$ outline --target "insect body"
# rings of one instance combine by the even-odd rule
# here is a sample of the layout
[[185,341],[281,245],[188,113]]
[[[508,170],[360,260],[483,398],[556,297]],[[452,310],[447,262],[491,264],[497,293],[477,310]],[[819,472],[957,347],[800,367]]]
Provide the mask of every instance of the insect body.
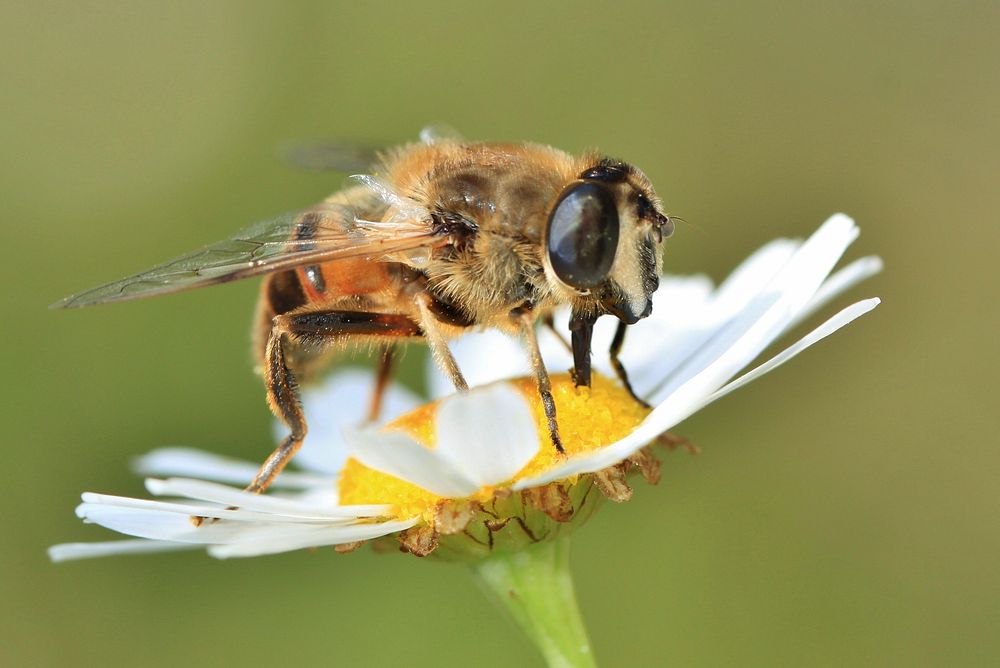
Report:
[[626,326],[649,314],[660,268],[660,245],[673,226],[643,173],[628,164],[595,155],[578,157],[541,145],[474,143],[445,139],[405,145],[383,155],[374,176],[358,176],[358,184],[335,194],[309,210],[263,223],[227,240],[123,280],[67,298],[55,306],[72,307],[157,295],[264,274],[255,323],[256,352],[262,364],[270,407],[291,432],[265,462],[248,490],[262,492],[296,452],[308,429],[299,402],[296,379],[322,359],[323,353],[344,342],[373,342],[383,346],[382,362],[371,411],[374,416],[391,366],[393,345],[406,339],[427,342],[436,361],[460,391],[468,387],[448,347],[448,340],[472,328],[496,327],[523,336],[556,448],[563,450],[548,380],[535,337],[536,321],[548,322],[556,305],[572,307],[570,328],[576,384],[589,386],[591,331],[596,318],[609,313],[620,320],[610,355],[626,387],[629,383],[617,358]]

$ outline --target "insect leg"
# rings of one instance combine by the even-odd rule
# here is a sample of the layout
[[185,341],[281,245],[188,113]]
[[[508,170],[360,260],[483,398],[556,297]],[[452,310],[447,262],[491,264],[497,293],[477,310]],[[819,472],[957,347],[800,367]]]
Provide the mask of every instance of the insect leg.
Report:
[[296,380],[286,362],[285,349],[287,332],[275,325],[271,330],[266,346],[264,371],[268,403],[273,413],[289,427],[291,432],[267,458],[246,491],[260,493],[264,491],[298,449],[305,436],[307,427],[298,394]]
[[552,395],[550,380],[541,355],[533,321],[529,311],[521,311],[516,316],[528,347],[532,370],[536,378],[536,383],[548,424],[551,439],[558,452],[565,453],[559,433],[554,399]]
[[620,352],[624,342],[627,326],[625,322],[619,320],[609,351],[610,360],[617,376],[625,388],[635,400],[646,408],[651,407],[648,403],[636,394],[629,380],[626,370],[619,357]]
[[382,348],[382,352],[380,356],[376,374],[375,385],[369,406],[367,417],[367,422],[374,422],[379,418],[381,411],[384,392],[387,386],[393,370],[395,358],[395,346],[392,344],[385,344]]
[[432,296],[421,292],[416,298],[416,303],[421,315],[420,327],[431,350],[432,355],[439,366],[451,380],[458,391],[464,391],[468,390],[468,385],[453,355],[448,347],[444,334],[440,330],[438,322],[431,309]]
[[291,343],[315,347],[332,344],[354,336],[376,336],[391,337],[420,336],[420,331],[416,324],[404,315],[345,311],[315,311],[281,315],[274,318],[266,349],[265,364],[265,381],[267,389],[267,399],[273,413],[288,426],[291,432],[268,457],[246,491],[263,493],[299,448],[307,432],[306,420],[301,407],[296,379],[286,360],[286,347]]

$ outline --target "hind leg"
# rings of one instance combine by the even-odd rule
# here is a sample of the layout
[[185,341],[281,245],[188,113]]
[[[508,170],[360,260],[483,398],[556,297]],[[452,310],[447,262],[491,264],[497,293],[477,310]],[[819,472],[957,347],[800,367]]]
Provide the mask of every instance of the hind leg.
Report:
[[298,450],[307,432],[307,425],[302,409],[295,375],[287,363],[286,349],[291,344],[319,347],[328,346],[356,337],[409,337],[422,335],[419,326],[404,315],[375,313],[356,311],[324,310],[275,316],[266,347],[264,372],[268,403],[272,411],[291,431],[265,461],[246,491],[257,493],[264,492]]

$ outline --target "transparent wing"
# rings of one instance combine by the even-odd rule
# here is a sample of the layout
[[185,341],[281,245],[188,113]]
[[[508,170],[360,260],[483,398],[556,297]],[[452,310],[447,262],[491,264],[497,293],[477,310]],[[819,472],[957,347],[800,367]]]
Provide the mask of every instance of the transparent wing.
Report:
[[[283,160],[298,168],[314,171],[338,171],[347,173],[364,172],[379,162],[380,153],[385,150],[387,146],[335,139],[331,140],[327,139],[286,144],[279,152]],[[461,142],[465,140],[458,132],[446,124],[436,123],[422,128],[419,135],[420,141],[425,144],[432,144],[449,141]]]
[[374,145],[337,140],[321,140],[287,145],[280,150],[281,158],[292,166],[311,171],[336,171],[350,173],[367,171],[378,162],[378,154],[384,147]]
[[433,232],[427,222],[412,219],[375,222],[355,219],[352,208],[337,205],[325,204],[307,212],[291,214],[257,224],[225,240],[126,278],[73,295],[53,304],[51,308],[71,308],[155,296],[227,282],[300,266],[353,257],[381,258],[398,253],[444,246],[449,242],[447,237]]
[[422,128],[419,134],[420,141],[425,144],[432,144],[449,141],[461,142],[465,141],[462,135],[449,125],[442,123],[434,123]]

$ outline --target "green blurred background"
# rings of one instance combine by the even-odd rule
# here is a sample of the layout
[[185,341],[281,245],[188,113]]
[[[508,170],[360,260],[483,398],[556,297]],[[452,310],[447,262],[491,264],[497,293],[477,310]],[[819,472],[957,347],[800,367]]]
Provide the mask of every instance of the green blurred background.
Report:
[[605,666],[978,666],[1000,662],[1000,516],[997,377],[1000,126],[1000,10],[995,2],[589,4],[581,3],[416,3],[398,7],[368,3],[19,3],[6,1],[0,15],[0,213],[4,247],[3,294],[4,536],[0,570],[0,665],[541,665],[531,646],[482,597],[465,570],[406,557],[324,551],[220,563],[198,553],[49,564],[44,549],[55,542],[110,538],[109,532],[81,525],[71,513],[82,490],[143,494],[127,460],[160,445],[185,444],[253,459],[270,450],[270,418],[248,360],[248,325],[257,287],[251,282],[144,302],[70,312],[45,310],[58,297],[151,265],[273,214],[306,206],[340,186],[340,175],[296,172],[273,157],[283,141],[320,136],[392,142],[411,138],[428,122],[448,122],[470,138],[541,141],[574,151],[596,146],[646,169],[672,211],[688,220],[669,243],[667,266],[675,272],[706,272],[718,279],[752,250],[777,235],[805,236],[837,209],[855,215],[864,233],[848,255],[882,254],[887,271],[839,302],[879,294],[882,307],[789,365],[691,419],[679,430],[704,448],[703,456],[669,455],[659,488],[640,487],[631,504],[605,508],[574,540],[574,572],[597,654]]

